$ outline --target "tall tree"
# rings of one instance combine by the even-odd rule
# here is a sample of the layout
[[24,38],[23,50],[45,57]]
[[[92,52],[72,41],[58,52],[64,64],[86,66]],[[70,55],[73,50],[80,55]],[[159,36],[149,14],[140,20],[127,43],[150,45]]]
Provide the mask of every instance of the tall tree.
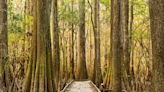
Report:
[[88,77],[86,65],[86,58],[85,54],[86,56],[85,47],[85,40],[86,42],[85,33],[85,0],[79,0],[79,16],[80,20],[78,21],[80,21],[79,26],[79,47],[78,45],[79,49],[78,47],[79,51],[79,54],[78,52],[79,56],[79,62],[78,60],[79,64],[79,68],[78,70],[79,72],[79,77],[78,75],[79,79],[87,79]]
[[5,0],[0,0],[0,92],[5,86],[6,85],[7,85],[5,81],[5,71],[4,67],[6,62],[7,62],[8,52],[8,43],[7,39],[8,41],[7,36],[7,1]]
[[53,43],[52,41],[53,47],[52,52],[52,56],[53,60],[52,58],[53,64],[53,65],[55,72],[53,76],[54,76],[55,83],[56,85],[56,89],[60,90],[58,89],[60,89],[59,86],[60,81],[59,83],[60,77],[60,54],[59,41],[59,37],[58,22],[58,2],[57,1],[59,0],[53,0],[52,4],[53,2],[52,8],[53,6],[52,16],[53,14],[53,33],[52,31],[53,35]]
[[123,25],[121,25],[123,36],[123,66],[125,66],[121,69],[123,69],[124,81],[128,81],[129,82],[125,83],[128,87],[130,83],[130,38],[129,23],[129,0],[122,0],[121,5],[122,3],[122,7],[121,12],[122,10],[121,19],[122,23],[121,24]]
[[[71,39],[72,37],[71,41],[72,45],[71,52],[71,59],[70,66],[71,70],[70,68],[71,75],[70,73],[70,78],[74,79],[75,78],[74,67],[75,67],[74,64],[74,44],[75,46],[74,37],[74,26],[73,19],[75,18],[72,18],[71,29],[72,30],[71,33]],[[73,3],[74,5],[74,0],[71,0],[71,7],[72,17],[73,15],[74,10]]]
[[129,43],[129,28],[128,30],[129,24],[129,0],[123,0],[122,3],[122,29],[124,33],[124,59],[125,67],[127,74],[129,74],[130,64],[130,58]]
[[164,0],[149,0],[150,16],[151,35],[152,39],[152,54],[153,64],[152,62],[153,66],[153,70],[152,74],[153,72],[152,88],[152,92],[163,92],[164,90],[164,54],[163,56],[164,52]]
[[98,86],[100,86],[100,83],[102,83],[102,75],[101,70],[100,55],[100,0],[93,0],[95,1],[94,10],[94,34],[95,48],[95,53],[94,68],[94,74],[93,75],[95,84]]
[[122,48],[121,44],[121,40],[120,37],[122,32],[121,31],[121,15],[120,17],[121,13],[120,15],[121,8],[120,5],[121,7],[121,0],[114,0],[113,3],[113,20],[112,27],[113,35],[112,39],[113,37],[112,51],[113,53],[112,58],[112,62],[113,78],[113,92],[120,92],[122,91],[121,80],[121,56],[122,56],[120,52],[121,52],[121,48]]
[[32,46],[31,61],[28,66],[28,69],[24,83],[23,92],[57,92],[55,87],[54,86],[55,84],[53,80],[54,76],[53,74],[54,72],[54,67],[52,64],[51,55],[51,51],[50,28],[50,10],[50,5],[51,7],[49,0],[37,0],[33,2],[35,4],[34,13],[34,29],[32,33],[33,34],[32,41],[33,41]]

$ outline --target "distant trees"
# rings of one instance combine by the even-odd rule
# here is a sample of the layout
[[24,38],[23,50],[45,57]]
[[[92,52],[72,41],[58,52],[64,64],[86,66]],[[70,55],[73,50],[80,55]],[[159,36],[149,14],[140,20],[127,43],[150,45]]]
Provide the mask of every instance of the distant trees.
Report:
[[8,38],[7,23],[7,1],[5,0],[0,0],[0,91],[3,91],[5,87],[6,86],[10,85],[7,83],[8,78],[7,80],[7,76],[5,76],[5,63],[7,63],[8,57],[8,40],[7,36]]
[[152,54],[153,64],[152,62],[153,66],[152,70],[153,75],[152,86],[151,92],[163,92],[164,90],[164,1],[162,0],[149,0],[150,20],[151,33],[152,43]]

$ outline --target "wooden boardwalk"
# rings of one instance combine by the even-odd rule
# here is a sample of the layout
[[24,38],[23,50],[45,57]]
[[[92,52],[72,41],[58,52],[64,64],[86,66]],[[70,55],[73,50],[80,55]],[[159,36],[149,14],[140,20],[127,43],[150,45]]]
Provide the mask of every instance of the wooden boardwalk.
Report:
[[73,80],[75,81],[72,81],[65,86],[65,88],[60,92],[100,92],[100,90],[94,85],[92,81],[88,80],[79,80],[81,81],[77,80]]

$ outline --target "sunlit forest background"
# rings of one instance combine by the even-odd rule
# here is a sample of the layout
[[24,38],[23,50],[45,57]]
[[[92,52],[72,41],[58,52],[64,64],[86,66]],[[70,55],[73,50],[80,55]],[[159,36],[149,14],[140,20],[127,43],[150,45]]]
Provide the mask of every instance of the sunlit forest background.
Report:
[[[47,80],[49,83],[49,71],[51,71],[50,66],[51,64],[59,68],[52,68],[57,76],[55,82],[57,86],[55,86],[58,91],[62,90],[66,84],[68,82],[73,79],[88,79],[93,81],[100,90],[102,90],[100,84],[105,89],[109,91],[113,89],[112,85],[113,75],[113,69],[117,69],[112,67],[112,47],[114,42],[112,40],[112,21],[115,21],[111,13],[116,12],[111,10],[113,6],[111,0],[98,0],[99,4],[98,11],[98,22],[99,23],[95,24],[96,16],[95,0],[85,0],[85,19],[84,36],[84,41],[80,41],[81,37],[79,33],[79,26],[83,17],[79,17],[79,14],[84,13],[80,10],[79,12],[79,1],[84,1],[84,0],[52,0],[52,7],[48,6],[41,10],[47,9],[50,13],[46,15],[44,13],[40,15],[35,14],[35,8],[37,5],[35,0],[7,0],[7,15],[8,45],[8,56],[4,66],[5,76],[5,87],[1,86],[0,92],[41,92],[41,91],[31,91],[33,87],[29,87],[28,83],[28,79],[32,78],[31,82],[34,82],[33,74],[34,63],[29,63],[34,60],[35,55],[32,54],[34,47],[33,43],[37,42],[36,53],[44,53],[44,50],[46,51],[46,54],[52,55],[52,63],[45,62],[40,64],[46,65]],[[128,27],[127,25],[128,32],[121,31],[120,34],[120,45],[123,46],[121,54],[126,56],[122,56],[121,71],[122,71],[121,75],[122,79],[121,85],[124,92],[151,92],[151,82],[153,74],[152,71],[152,42],[151,35],[149,9],[149,5],[147,0],[127,0],[129,5],[128,6],[128,14],[127,18],[128,22]],[[82,63],[79,63],[79,53],[82,53],[79,46],[80,42],[85,42],[84,46],[85,50],[84,60],[86,63],[87,77],[80,75],[79,68]],[[50,40],[48,41],[37,43],[41,40],[34,41],[33,35],[38,34],[37,32],[34,32],[35,28],[35,23],[38,25],[43,25],[49,23],[46,27],[49,27],[49,32],[43,31],[46,35],[41,34],[36,37],[43,36],[39,39],[45,38]],[[45,44],[50,44],[45,46],[49,46],[52,50],[43,49],[40,49],[40,52],[37,52],[38,49],[44,47]],[[51,5],[51,0],[36,0],[39,1],[44,1]],[[39,18],[35,19],[36,16],[40,16],[43,15],[43,21]],[[49,91],[43,91],[42,92],[58,92],[56,91],[50,91],[52,89],[48,87]],[[44,22],[45,16],[49,16],[49,20]],[[96,61],[96,57],[99,57],[99,63],[95,63]],[[45,71],[41,68],[35,68],[41,71]],[[54,33],[55,27],[58,29],[56,29],[58,33]],[[44,54],[42,57],[48,57],[46,60],[50,58]],[[54,45],[55,41],[58,42],[58,45]],[[121,13],[126,10],[120,9]],[[155,92],[163,92],[161,88],[161,91],[152,91]],[[35,85],[35,83],[29,83],[31,85]],[[45,59],[45,58],[40,58],[41,61]],[[57,2],[57,8],[54,8]],[[100,49],[97,49],[97,46],[100,46]],[[127,17],[122,17],[120,18],[124,19]],[[38,23],[38,21],[42,21],[42,23]],[[29,67],[33,67],[31,71]],[[31,77],[27,78],[30,74],[31,74]],[[97,33],[96,35],[96,30],[99,29]],[[113,0],[114,2],[120,0]],[[80,69],[84,69],[85,67],[80,68]],[[111,91],[114,92],[120,92],[118,91]],[[0,0],[1,3],[4,0]],[[52,51],[52,54],[48,53]],[[57,59],[55,55],[59,57]],[[98,81],[94,81],[98,78]],[[47,86],[51,85],[47,83]],[[54,38],[57,36],[59,38]],[[98,50],[101,52],[96,52]],[[2,64],[0,60],[0,65]],[[54,64],[53,62],[58,62]],[[163,0],[161,0],[162,4]]]

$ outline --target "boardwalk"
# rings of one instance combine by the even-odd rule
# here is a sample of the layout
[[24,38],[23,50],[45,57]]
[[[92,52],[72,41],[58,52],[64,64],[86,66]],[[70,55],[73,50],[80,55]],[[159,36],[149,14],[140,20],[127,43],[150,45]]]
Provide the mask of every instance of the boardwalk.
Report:
[[85,80],[83,81],[73,81],[71,82],[67,85],[66,86],[63,90],[63,91],[60,92],[100,92],[98,88],[90,81],[89,80]]

